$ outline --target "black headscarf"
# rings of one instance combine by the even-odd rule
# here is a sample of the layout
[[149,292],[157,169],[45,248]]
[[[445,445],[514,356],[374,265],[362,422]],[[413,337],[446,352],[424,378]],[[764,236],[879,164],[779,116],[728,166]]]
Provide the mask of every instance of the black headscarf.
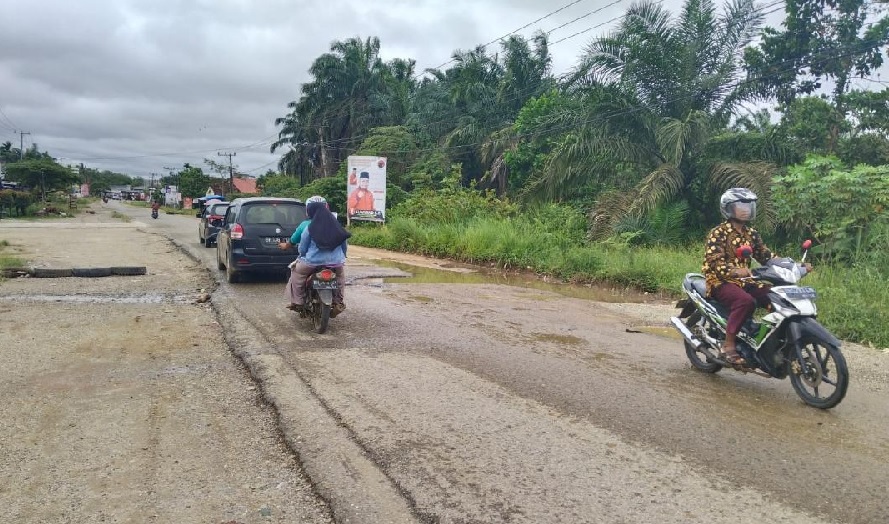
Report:
[[312,220],[308,228],[310,236],[319,248],[323,250],[330,250],[334,249],[350,237],[351,233],[345,230],[340,224],[324,203],[313,203],[308,204],[306,207],[307,216]]

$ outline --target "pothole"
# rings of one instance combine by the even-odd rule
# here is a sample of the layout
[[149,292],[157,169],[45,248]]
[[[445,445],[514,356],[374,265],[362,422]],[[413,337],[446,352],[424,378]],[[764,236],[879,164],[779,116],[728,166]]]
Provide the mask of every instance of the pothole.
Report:
[[166,303],[175,304],[189,304],[195,302],[195,294],[187,294],[141,293],[137,295],[88,295],[84,294],[64,295],[40,294],[5,295],[0,297],[0,301],[22,301],[91,304],[162,304]]

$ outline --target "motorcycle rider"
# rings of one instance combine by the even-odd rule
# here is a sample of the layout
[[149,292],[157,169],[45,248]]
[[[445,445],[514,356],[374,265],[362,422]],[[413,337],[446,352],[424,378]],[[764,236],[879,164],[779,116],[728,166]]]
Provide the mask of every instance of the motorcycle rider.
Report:
[[152,201],[151,207],[152,213],[156,214],[157,213],[159,209],[159,205],[158,201],[154,200],[156,201]]
[[[748,224],[756,218],[757,195],[750,190],[745,188],[730,188],[720,197],[720,211],[726,221],[712,229],[707,236],[704,261],[702,272],[706,278],[707,294],[728,308],[730,312],[727,321],[725,342],[722,349],[722,356],[729,364],[742,366],[747,363],[737,351],[736,338],[744,322],[753,314],[757,305],[764,306],[769,305],[767,284],[743,279],[753,276],[750,267],[750,256],[763,265],[776,255],[767,247],[758,231]],[[750,247],[749,256],[740,252],[741,247]]]
[[[317,266],[327,266],[335,271],[338,287],[333,298],[332,317],[345,310],[344,297],[345,278],[343,265],[344,266],[348,244],[347,239],[352,235],[340,225],[329,209],[326,200],[318,195],[306,200],[306,213],[309,218],[299,226],[289,242],[280,243],[278,248],[287,249],[298,242],[299,257],[291,269],[291,274],[284,292],[289,300],[288,309],[299,311],[303,308],[305,297],[304,285],[306,278],[314,272]],[[295,238],[302,227],[299,239]]]

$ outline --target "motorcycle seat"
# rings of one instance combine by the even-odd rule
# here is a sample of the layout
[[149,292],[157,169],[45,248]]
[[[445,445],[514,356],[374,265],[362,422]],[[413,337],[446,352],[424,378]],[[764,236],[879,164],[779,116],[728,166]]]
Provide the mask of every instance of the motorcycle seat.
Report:
[[686,275],[682,285],[689,291],[693,290],[701,296],[706,298],[707,294],[706,289],[706,282],[702,274],[690,273]]

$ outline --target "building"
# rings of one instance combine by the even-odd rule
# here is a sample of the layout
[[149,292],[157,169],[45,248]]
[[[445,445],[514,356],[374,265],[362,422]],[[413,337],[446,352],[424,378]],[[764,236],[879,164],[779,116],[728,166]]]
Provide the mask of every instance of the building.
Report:
[[258,195],[259,191],[257,187],[257,182],[256,178],[244,175],[234,175],[233,181],[235,192],[241,193],[243,194]]

